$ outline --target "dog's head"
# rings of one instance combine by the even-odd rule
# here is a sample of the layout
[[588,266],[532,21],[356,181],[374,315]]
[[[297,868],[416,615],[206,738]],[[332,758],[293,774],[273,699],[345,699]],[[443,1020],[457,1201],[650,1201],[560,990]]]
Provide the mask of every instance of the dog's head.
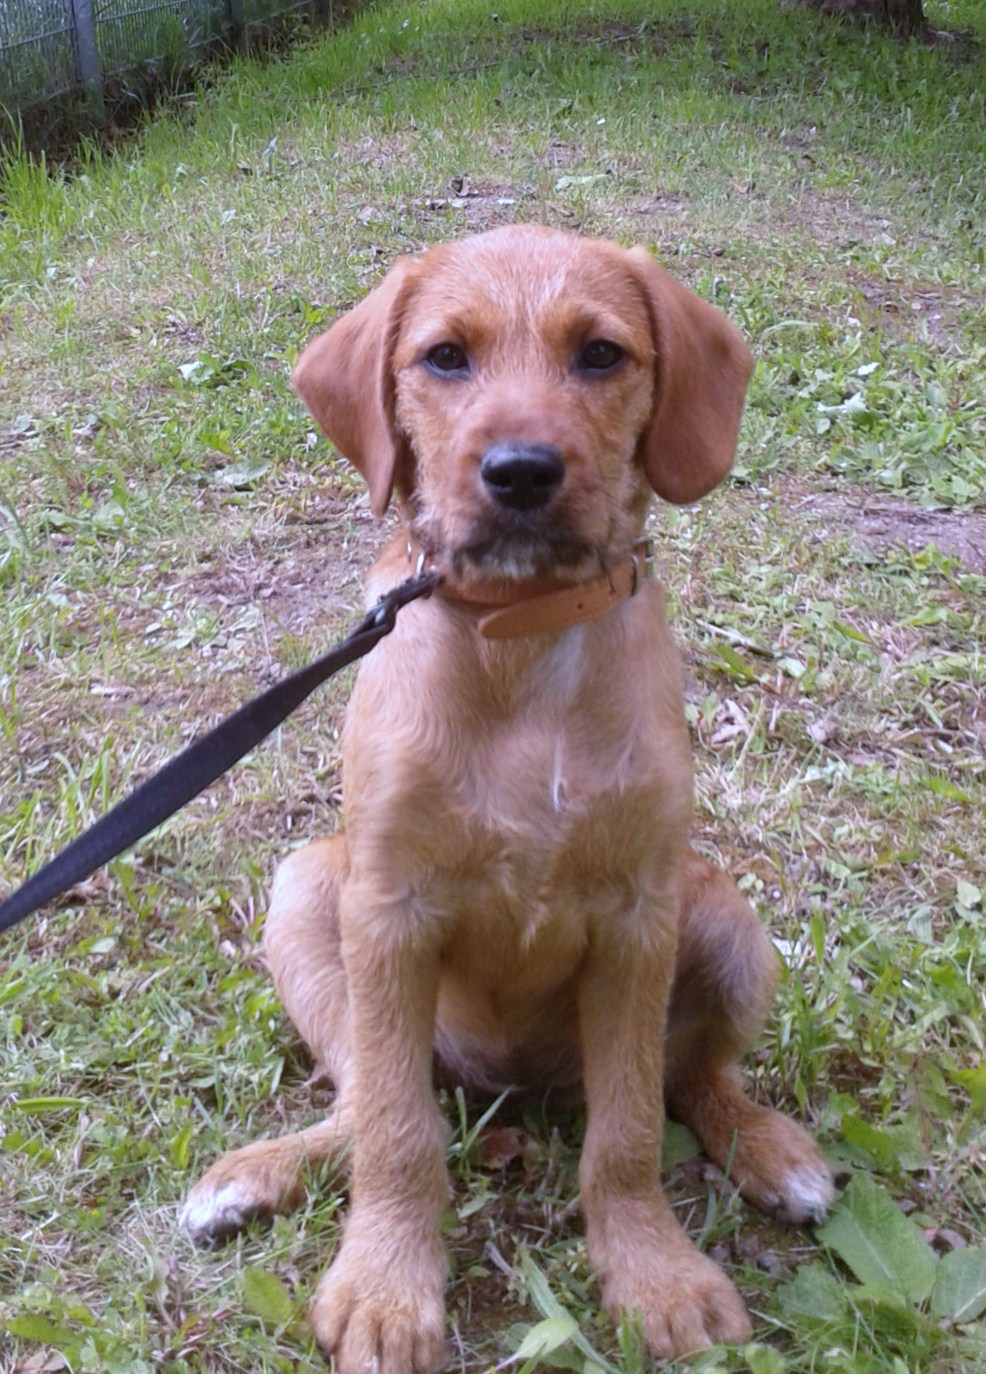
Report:
[[408,509],[421,543],[465,577],[590,576],[627,551],[640,529],[651,491],[674,503],[693,502],[721,482],[731,465],[752,359],[738,331],[721,313],[677,284],[647,253],[536,226],[513,226],[488,232],[399,261],[363,302],[305,349],[294,374],[294,384],[323,430],[366,479],[375,513],[384,512],[394,488]]

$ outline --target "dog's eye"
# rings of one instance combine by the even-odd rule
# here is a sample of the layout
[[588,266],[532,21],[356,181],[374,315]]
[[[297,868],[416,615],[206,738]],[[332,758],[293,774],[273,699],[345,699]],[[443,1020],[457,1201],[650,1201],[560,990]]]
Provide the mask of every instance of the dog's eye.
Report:
[[452,343],[442,343],[433,347],[426,355],[426,362],[434,370],[445,373],[468,371],[469,364],[466,353],[459,345]]
[[579,355],[578,362],[580,369],[592,371],[610,371],[624,358],[624,351],[620,346],[607,340],[597,339],[586,342]]

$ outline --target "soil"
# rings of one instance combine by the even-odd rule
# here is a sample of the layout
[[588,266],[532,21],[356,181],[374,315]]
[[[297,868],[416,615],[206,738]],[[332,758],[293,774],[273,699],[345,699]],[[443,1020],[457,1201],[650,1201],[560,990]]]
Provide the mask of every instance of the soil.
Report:
[[868,494],[861,488],[848,491],[827,490],[782,496],[782,503],[803,514],[813,516],[818,523],[818,533],[849,534],[856,545],[882,555],[896,545],[917,553],[933,543],[942,553],[958,561],[967,572],[986,575],[986,511],[960,511],[922,508],[904,499]]

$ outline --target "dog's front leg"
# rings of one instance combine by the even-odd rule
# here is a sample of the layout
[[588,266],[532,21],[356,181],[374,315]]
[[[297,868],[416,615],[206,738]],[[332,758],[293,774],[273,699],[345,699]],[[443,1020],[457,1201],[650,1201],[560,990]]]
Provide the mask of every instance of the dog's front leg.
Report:
[[444,1159],[445,1131],[432,1085],[432,1039],[438,983],[438,948],[433,932],[401,903],[390,903],[350,880],[341,904],[343,954],[349,991],[355,1092],[351,1206],[338,1255],[320,1284],[309,1309],[309,1320],[324,1352],[333,1356],[339,1374],[428,1374],[443,1362],[445,1257],[439,1222],[449,1191]]
[[[580,982],[579,1014],[588,1121],[580,1167],[581,1199],[586,1222],[590,1262],[602,1281],[605,1305],[617,1321],[623,1312],[637,1316],[650,1349],[660,1359],[685,1354],[717,1342],[748,1340],[751,1328],[739,1295],[724,1273],[695,1248],[672,1213],[661,1187],[660,1165],[664,1118],[663,1085],[664,1040],[675,953],[677,921],[672,916],[665,923],[639,913],[593,944]],[[673,912],[673,898],[665,904]]]

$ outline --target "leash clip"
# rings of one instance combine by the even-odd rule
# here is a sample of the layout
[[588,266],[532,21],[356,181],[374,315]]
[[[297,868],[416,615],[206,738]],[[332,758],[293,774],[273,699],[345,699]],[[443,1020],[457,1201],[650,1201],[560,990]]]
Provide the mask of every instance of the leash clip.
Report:
[[[414,566],[413,576],[419,576],[425,572],[427,564],[427,556],[424,549],[420,549],[416,560]],[[406,554],[408,562],[411,563],[414,558],[414,543],[409,534],[406,547]]]
[[371,608],[361,629],[366,631],[393,630],[398,611],[416,599],[429,596],[442,580],[441,574],[434,567],[428,567],[426,556],[422,551],[415,572],[403,582],[382,595],[376,604]]
[[636,596],[643,582],[653,575],[655,560],[653,539],[649,537],[644,537],[635,542],[631,555],[633,571],[633,581],[630,596]]

